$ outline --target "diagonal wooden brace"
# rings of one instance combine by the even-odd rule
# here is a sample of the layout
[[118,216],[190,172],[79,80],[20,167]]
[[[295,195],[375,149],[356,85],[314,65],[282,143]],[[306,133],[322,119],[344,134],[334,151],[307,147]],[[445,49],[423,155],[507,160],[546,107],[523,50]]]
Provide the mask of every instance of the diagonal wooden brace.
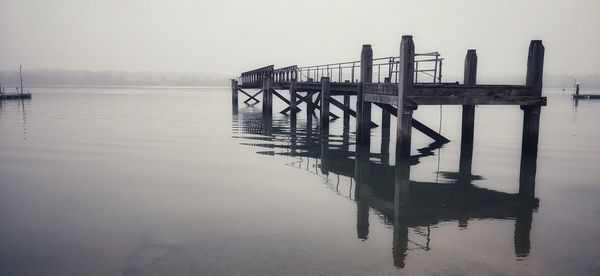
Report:
[[[428,127],[419,121],[413,118],[412,121],[412,127],[413,127],[436,141],[442,143],[447,143],[451,141],[434,130]],[[378,103],[374,103],[374,104],[387,111],[391,114],[395,116],[397,116],[397,108],[391,105],[387,104]]]

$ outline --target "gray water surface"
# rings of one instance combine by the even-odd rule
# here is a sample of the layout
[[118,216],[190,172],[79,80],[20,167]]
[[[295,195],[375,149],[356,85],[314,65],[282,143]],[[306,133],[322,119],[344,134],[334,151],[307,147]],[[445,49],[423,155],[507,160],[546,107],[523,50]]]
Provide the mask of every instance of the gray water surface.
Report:
[[[274,116],[271,121],[261,117],[260,105],[248,106],[240,102],[238,114],[232,114],[230,88],[54,88],[32,90],[33,100],[0,102],[0,275],[319,275],[422,275],[441,274],[530,275],[600,274],[600,101],[579,101],[577,108],[565,92],[544,90],[549,104],[542,111],[536,181],[537,209],[512,204],[512,195],[518,193],[522,111],[516,106],[482,106],[477,108],[472,175],[467,193],[456,188],[460,148],[460,107],[420,106],[414,117],[448,137],[452,141],[422,157],[410,168],[411,202],[415,207],[404,214],[411,219],[400,221],[388,213],[394,201],[394,186],[390,171],[394,163],[394,143],[382,138],[380,127],[372,129],[372,173],[362,191],[353,177],[354,120],[346,130],[341,119],[332,121],[325,149],[316,117],[310,125],[301,111],[294,127],[289,117],[275,112],[285,106],[276,100]],[[426,136],[413,131],[413,154],[432,143]],[[373,120],[379,124],[380,110],[373,106]],[[475,193],[486,198],[469,197]]]

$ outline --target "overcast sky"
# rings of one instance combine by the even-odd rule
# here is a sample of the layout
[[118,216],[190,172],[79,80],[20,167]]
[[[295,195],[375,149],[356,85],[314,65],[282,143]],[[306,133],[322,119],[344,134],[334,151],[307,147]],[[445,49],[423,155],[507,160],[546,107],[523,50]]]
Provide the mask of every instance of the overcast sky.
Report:
[[446,75],[461,74],[465,55],[468,48],[477,48],[480,75],[524,75],[529,42],[533,39],[542,39],[546,48],[546,74],[591,74],[600,72],[600,0],[427,0],[411,1],[389,0],[356,1],[344,0],[317,0],[295,1],[273,0],[220,0],[216,1],[180,0],[0,0],[0,32],[2,36],[0,51],[0,69],[16,69],[20,63],[30,69],[53,68],[103,70],[215,72],[236,75],[241,71],[270,64],[281,66],[294,64],[306,65],[359,59],[362,44],[372,44],[375,56],[397,55],[402,34],[413,34],[417,52],[438,51],[446,58],[445,67]]

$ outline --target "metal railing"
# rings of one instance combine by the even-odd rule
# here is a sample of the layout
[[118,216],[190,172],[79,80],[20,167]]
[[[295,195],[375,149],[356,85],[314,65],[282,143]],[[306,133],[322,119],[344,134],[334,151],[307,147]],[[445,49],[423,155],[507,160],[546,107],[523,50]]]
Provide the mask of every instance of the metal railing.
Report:
[[[273,78],[274,82],[284,83],[294,79],[304,82],[320,81],[320,77],[329,77],[331,82],[359,82],[360,72],[360,61],[350,61],[345,62],[315,65],[299,67],[295,65],[276,69],[271,65],[242,73],[239,79],[243,85],[261,85],[263,78],[269,76]],[[414,79],[415,83],[441,83],[442,79],[442,73],[443,59],[438,52],[431,52],[429,53],[421,53],[415,54],[414,69]],[[395,56],[373,58],[373,82],[398,83],[399,61],[399,57]]]

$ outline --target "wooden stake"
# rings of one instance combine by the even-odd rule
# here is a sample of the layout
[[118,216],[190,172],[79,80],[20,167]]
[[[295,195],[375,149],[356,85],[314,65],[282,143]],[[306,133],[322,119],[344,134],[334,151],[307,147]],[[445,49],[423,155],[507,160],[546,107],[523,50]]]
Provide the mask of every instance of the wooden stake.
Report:
[[321,80],[321,115],[320,113],[321,129],[323,133],[323,134],[328,135],[329,131],[329,114],[330,116],[329,107],[330,82],[330,77],[323,77]]
[[370,133],[371,111],[371,102],[364,101],[363,88],[363,84],[368,83],[372,83],[372,79],[373,53],[371,45],[363,45],[361,53],[360,84],[357,96],[357,131],[356,129],[357,137],[357,145],[370,145]]
[[[539,129],[541,106],[520,106],[524,113],[524,117],[522,139],[521,163],[520,165],[519,194],[523,196],[531,199],[535,197],[535,177],[537,166],[537,157],[539,134]],[[543,69],[544,53],[544,47],[541,40],[534,40],[530,43],[527,66],[527,70],[526,85],[532,88],[531,96],[541,97],[542,88]]]
[[[463,105],[462,116],[461,146],[459,166],[459,175],[463,178],[461,182],[470,180],[472,163],[474,129],[475,107],[474,105]],[[477,67],[477,58],[476,51],[473,49],[468,50],[465,58],[464,77],[464,85],[471,86],[476,85]]]
[[396,160],[400,159],[409,158],[411,153],[411,140],[412,118],[413,109],[405,102],[405,96],[411,95],[411,91],[414,83],[414,57],[415,51],[412,36],[403,36],[400,48],[398,91],[397,137],[396,140]]

